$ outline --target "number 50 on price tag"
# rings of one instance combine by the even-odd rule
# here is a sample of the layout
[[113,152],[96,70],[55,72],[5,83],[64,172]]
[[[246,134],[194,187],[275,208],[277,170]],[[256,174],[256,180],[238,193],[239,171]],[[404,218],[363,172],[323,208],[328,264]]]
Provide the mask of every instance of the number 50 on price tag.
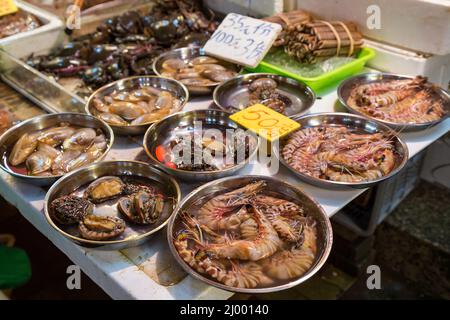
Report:
[[261,104],[256,104],[249,107],[230,116],[230,119],[261,136],[271,142],[276,140],[291,132],[300,128],[300,124],[293,120]]

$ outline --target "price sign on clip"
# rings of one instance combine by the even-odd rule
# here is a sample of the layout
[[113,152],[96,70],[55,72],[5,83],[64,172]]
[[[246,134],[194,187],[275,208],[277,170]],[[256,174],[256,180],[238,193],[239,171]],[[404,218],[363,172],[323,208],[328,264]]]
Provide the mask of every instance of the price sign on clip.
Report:
[[252,18],[234,13],[228,14],[208,41],[204,47],[204,51],[209,55],[213,56],[238,64],[250,67],[256,67],[263,58],[272,45],[282,28],[280,24],[268,22],[258,19]]
[[0,0],[0,16],[2,16],[14,13],[18,11],[18,9],[16,5],[14,4],[13,0]]
[[300,124],[293,120],[261,104],[255,104],[230,116],[230,119],[261,136],[271,142],[276,140],[291,132],[300,128]]

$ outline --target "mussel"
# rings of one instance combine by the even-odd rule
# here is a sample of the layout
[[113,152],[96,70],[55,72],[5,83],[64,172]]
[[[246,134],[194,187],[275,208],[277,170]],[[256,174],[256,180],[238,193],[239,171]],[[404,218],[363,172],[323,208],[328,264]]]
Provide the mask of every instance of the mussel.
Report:
[[118,205],[119,210],[126,218],[132,222],[139,224],[150,224],[156,222],[160,215],[162,211],[163,207],[163,202],[162,198],[158,195],[141,190],[136,193],[129,196],[123,197],[119,200]]
[[52,201],[50,205],[50,211],[52,216],[58,223],[63,224],[73,224],[77,223],[83,219],[87,215],[93,213],[93,204],[87,200],[83,198],[72,195],[67,195],[58,198]]
[[85,192],[85,197],[95,203],[99,203],[115,197],[122,194],[124,189],[125,185],[121,179],[117,177],[111,176],[105,176],[92,182],[87,188]]
[[82,221],[80,221],[78,229],[82,237],[89,240],[105,240],[113,238],[121,234],[125,231],[125,223],[122,219],[110,216],[97,216],[91,214],[84,217]]

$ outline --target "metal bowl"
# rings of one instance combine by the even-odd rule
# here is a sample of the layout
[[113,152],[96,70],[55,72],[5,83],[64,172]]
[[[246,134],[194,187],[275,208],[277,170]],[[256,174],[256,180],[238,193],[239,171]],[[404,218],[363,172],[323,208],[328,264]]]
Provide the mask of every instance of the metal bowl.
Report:
[[314,92],[310,87],[303,83],[287,77],[266,73],[252,73],[238,76],[228,80],[219,85],[214,91],[213,96],[214,103],[221,109],[228,112],[236,112],[247,107],[249,102],[249,85],[255,80],[261,78],[270,78],[274,80],[278,83],[277,91],[287,97],[291,102],[287,107],[284,114],[289,117],[301,115],[307,112],[315,102],[316,96]]
[[[186,47],[184,48],[176,49],[162,54],[154,60],[153,67],[153,71],[159,76],[161,76],[162,70],[162,64],[168,59],[178,58],[182,60],[189,60],[196,57],[201,56],[207,55],[201,47]],[[211,94],[218,83],[202,86],[187,86],[191,94],[196,95],[204,95]],[[225,61],[221,61],[221,64],[227,68],[238,73],[243,69],[239,66]]]
[[[210,285],[229,291],[245,293],[263,293],[279,291],[293,287],[304,282],[315,274],[323,265],[327,259],[332,246],[333,234],[330,221],[323,208],[312,198],[300,189],[275,178],[264,176],[243,176],[241,177],[228,177],[213,181],[202,186],[191,192],[177,207],[174,214],[171,218],[168,225],[167,234],[170,249],[179,264],[192,276]],[[192,269],[179,255],[173,243],[175,227],[179,214],[187,210],[193,205],[205,197],[210,197],[214,194],[226,190],[236,189],[257,180],[266,180],[267,186],[263,191],[292,199],[303,206],[308,215],[314,217],[317,222],[318,240],[317,253],[315,261],[309,270],[300,277],[287,283],[271,287],[249,289],[232,287],[225,285],[206,277]]]
[[[102,250],[117,250],[140,245],[152,235],[164,227],[167,223],[181,197],[181,193],[178,183],[171,177],[156,168],[144,163],[135,161],[106,161],[87,166],[70,173],[66,175],[55,183],[49,190],[46,195],[44,208],[45,216],[49,224],[57,231],[65,237],[77,244],[86,247]],[[157,186],[172,203],[168,202],[160,218],[155,224],[142,226],[130,223],[124,219],[127,227],[125,231],[118,239],[101,241],[89,240],[79,237],[76,226],[71,225],[67,226],[60,225],[53,221],[50,211],[50,205],[53,200],[61,196],[69,194],[76,190],[83,189],[86,185],[103,176],[123,176],[132,177],[145,183],[149,183]],[[114,208],[118,200],[114,199],[101,204],[99,212],[107,212],[107,214],[120,217],[120,214]]]
[[322,188],[329,189],[367,188],[375,185],[397,174],[405,165],[408,159],[408,150],[407,146],[398,136],[393,130],[383,124],[366,118],[362,116],[345,113],[319,113],[292,118],[301,125],[301,129],[323,126],[325,124],[329,126],[338,125],[342,125],[368,133],[385,132],[392,136],[398,156],[395,168],[387,175],[375,180],[360,182],[343,182],[319,179],[297,171],[289,165],[280,154],[279,150],[283,147],[285,142],[288,138],[288,136],[281,139],[278,147],[274,145],[274,151],[280,162],[296,175],[302,180],[308,183]]
[[0,167],[5,171],[13,176],[23,179],[28,183],[40,186],[46,186],[50,185],[60,178],[63,175],[45,176],[31,176],[15,172],[9,168],[7,158],[14,145],[21,136],[26,133],[47,128],[58,125],[63,122],[78,126],[94,128],[102,130],[108,142],[107,148],[103,154],[93,162],[101,161],[106,155],[112,147],[114,140],[114,135],[110,126],[105,122],[90,115],[77,113],[61,113],[59,114],[47,114],[35,117],[22,122],[14,126],[5,132],[3,134],[0,138],[0,154],[1,158]]
[[167,117],[152,125],[145,134],[143,144],[147,154],[151,158],[152,163],[168,173],[179,178],[191,181],[209,181],[226,176],[231,175],[243,168],[246,164],[250,162],[256,154],[259,146],[259,139],[253,135],[248,137],[255,139],[254,144],[254,149],[250,151],[249,157],[244,161],[226,169],[210,171],[192,171],[169,168],[158,161],[155,153],[157,146],[164,144],[183,133],[193,132],[195,129],[194,123],[198,121],[202,123],[202,129],[217,129],[221,130],[230,129],[237,129],[240,127],[229,118],[229,113],[217,110],[196,110],[198,111],[181,112]]
[[442,88],[438,87],[436,89],[437,94],[445,101],[444,106],[446,109],[446,115],[440,119],[435,121],[420,123],[398,123],[380,119],[365,114],[357,110],[348,104],[347,102],[353,89],[357,86],[386,80],[399,80],[412,79],[415,77],[388,73],[366,73],[364,74],[354,76],[342,82],[337,91],[340,103],[350,112],[366,117],[384,124],[399,132],[417,131],[426,129],[435,125],[445,120],[450,115],[450,94]]
[[[178,110],[179,111],[183,109],[189,98],[189,93],[186,87],[178,81],[167,78],[155,76],[134,76],[132,77],[128,77],[108,84],[98,89],[91,94],[85,106],[85,109],[88,114],[95,116],[99,113],[93,105],[93,99],[96,98],[103,97],[110,94],[114,91],[133,90],[142,87],[149,87],[149,86],[169,91],[182,101]],[[119,135],[139,135],[144,133],[152,123],[144,123],[146,124],[134,125],[110,125],[115,133]]]

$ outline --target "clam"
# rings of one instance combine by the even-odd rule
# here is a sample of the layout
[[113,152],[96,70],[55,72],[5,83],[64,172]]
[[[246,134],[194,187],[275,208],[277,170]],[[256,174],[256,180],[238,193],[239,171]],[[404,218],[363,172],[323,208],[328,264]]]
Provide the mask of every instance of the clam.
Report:
[[86,150],[86,154],[88,154],[92,160],[94,160],[98,158],[103,154],[107,147],[107,142],[106,138],[104,134],[99,134],[101,135],[97,135],[93,142],[93,144]]
[[102,100],[98,98],[94,98],[93,100],[93,104],[96,109],[100,112],[109,112],[109,106],[102,101]]
[[67,168],[71,167],[70,162],[79,157],[82,153],[80,150],[66,150],[58,155],[54,160],[52,166],[52,170],[55,175],[59,175],[71,171]]
[[145,108],[139,105],[134,103],[128,102],[114,101],[110,106],[110,112],[116,114],[120,116],[126,120],[133,120],[146,113],[147,113],[147,108]]
[[131,125],[138,125],[145,124],[157,121],[166,116],[170,114],[170,108],[163,108],[165,109],[161,109],[154,112],[145,114],[135,119],[131,122]]
[[91,214],[86,216],[79,224],[78,228],[80,233],[83,238],[91,240],[105,240],[110,239],[117,236],[121,234],[125,231],[125,223],[122,219],[110,216],[96,216]]
[[155,103],[155,107],[158,109],[170,109],[172,106],[174,97],[173,96],[170,92],[166,91],[162,91],[164,92],[161,92],[157,99]]
[[69,160],[66,165],[66,172],[69,172],[86,165],[96,160],[95,153],[87,152],[82,152],[82,153],[73,159]]
[[31,134],[25,133],[27,134],[22,135],[20,139],[16,142],[8,158],[9,163],[14,166],[20,165],[22,163],[30,156],[37,147],[38,141],[36,140],[37,134]]
[[47,129],[40,133],[37,139],[39,142],[47,144],[53,147],[54,147],[60,144],[72,135],[77,130],[73,128],[68,126],[58,126],[60,127],[55,127]]
[[194,67],[195,70],[199,72],[203,72],[207,70],[212,71],[224,71],[228,70],[222,65],[218,64],[202,64]]
[[132,222],[140,224],[150,224],[156,222],[161,213],[163,209],[163,201],[160,197],[146,191],[142,190],[136,193],[129,196],[123,197],[119,200],[118,205],[118,209],[126,218]]
[[218,64],[219,62],[220,61],[212,57],[206,56],[200,56],[195,58],[190,61],[190,64],[196,66],[194,65],[207,64]]
[[120,178],[112,176],[105,176],[98,179],[91,183],[87,188],[85,192],[85,197],[89,199],[95,203],[99,203],[115,197],[123,193],[125,185]]
[[109,124],[116,125],[127,125],[128,123],[123,118],[118,115],[111,113],[106,112],[98,114],[98,117]]
[[64,140],[63,145],[64,150],[85,150],[90,146],[97,135],[97,134],[95,130],[91,128],[83,128],[77,130],[68,138]]
[[176,58],[171,58],[173,59],[168,59],[163,62],[162,64],[162,68],[169,71],[176,71],[183,68],[187,67],[187,64],[183,60]]
[[72,195],[67,195],[58,198],[52,201],[50,205],[51,214],[54,219],[61,224],[73,224],[77,223],[83,219],[87,215],[93,213],[93,204],[87,200],[83,198]]
[[182,83],[188,86],[204,86],[214,84],[214,82],[208,79],[200,78],[187,78],[189,79],[184,79],[180,80]]
[[202,76],[203,76],[215,82],[223,82],[235,76],[235,73],[231,71],[225,70],[219,70],[207,69],[202,72]]
[[36,175],[40,173],[44,172],[48,170],[52,167],[53,159],[55,159],[57,155],[47,152],[46,151],[41,149],[32,153],[27,159],[25,162],[28,172],[28,174],[32,175]]

